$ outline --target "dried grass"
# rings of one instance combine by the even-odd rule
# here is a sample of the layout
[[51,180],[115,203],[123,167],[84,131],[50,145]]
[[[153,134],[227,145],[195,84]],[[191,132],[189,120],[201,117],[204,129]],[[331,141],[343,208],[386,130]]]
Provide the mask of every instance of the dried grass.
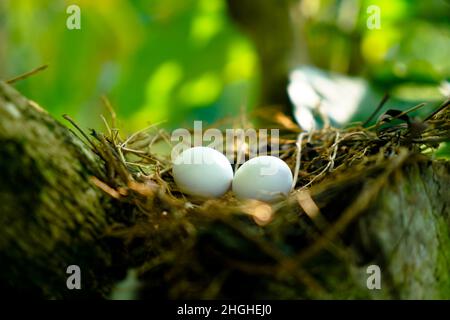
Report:
[[[294,187],[289,197],[277,203],[269,204],[254,200],[238,201],[230,192],[221,198],[203,201],[185,196],[178,189],[171,176],[171,164],[169,156],[156,152],[154,146],[164,144],[171,148],[168,132],[154,124],[123,139],[116,125],[115,114],[108,101],[104,99],[106,106],[111,113],[111,124],[103,118],[107,133],[93,131],[90,137],[82,133],[90,146],[105,163],[105,180],[95,177],[91,181],[107,194],[121,203],[133,208],[134,223],[130,225],[114,225],[108,235],[127,239],[131,256],[136,257],[135,265],[145,285],[142,295],[160,295],[172,298],[202,298],[235,297],[248,294],[258,297],[256,290],[266,290],[262,298],[327,297],[326,284],[321,282],[321,270],[316,270],[309,262],[323,252],[343,263],[344,268],[351,269],[358,259],[345,243],[344,234],[351,224],[372,205],[392,174],[406,162],[425,157],[443,141],[448,141],[450,136],[450,115],[448,99],[423,121],[410,119],[409,112],[387,111],[371,128],[356,124],[346,128],[329,127],[309,133],[303,131],[281,113],[272,112],[270,126],[280,128],[281,155],[294,172]],[[231,121],[233,125],[246,128],[251,125],[246,118]],[[242,288],[243,281],[254,289]]]

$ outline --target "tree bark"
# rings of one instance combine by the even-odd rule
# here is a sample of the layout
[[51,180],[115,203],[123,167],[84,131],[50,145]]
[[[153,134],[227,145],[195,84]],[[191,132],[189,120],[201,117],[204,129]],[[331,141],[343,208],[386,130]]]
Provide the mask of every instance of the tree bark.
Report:
[[[10,294],[25,295],[53,298],[103,296],[116,278],[122,276],[122,263],[116,263],[120,255],[120,245],[111,240],[104,239],[103,235],[107,226],[114,222],[114,218],[120,208],[89,182],[92,175],[102,177],[102,161],[71,132],[32,102],[22,96],[8,84],[0,81],[0,286]],[[66,279],[70,276],[66,272],[68,265],[79,265],[82,273],[82,290],[67,290]]]
[[[332,212],[340,214],[336,224],[346,220],[345,215],[355,217],[343,232],[337,232],[331,240],[343,239],[350,250],[350,255],[353,259],[345,261],[338,259],[331,263],[335,272],[323,271],[325,286],[331,298],[398,299],[450,299],[450,199],[448,195],[450,188],[450,161],[433,161],[419,154],[407,159],[390,172],[388,168],[376,174],[376,178],[356,179],[339,192],[332,195],[333,201],[323,210],[328,213]],[[368,290],[367,283],[368,275],[368,267],[374,265],[380,268],[380,289]],[[335,186],[327,185],[317,196],[319,200],[323,196],[329,197]],[[325,257],[319,254],[309,262],[313,265]],[[343,210],[339,207],[349,199],[350,204]]]
[[293,28],[291,22],[290,12],[292,0],[268,1],[246,0],[227,0],[228,9],[230,16],[238,26],[249,36],[255,47],[258,54],[261,73],[261,87],[260,91],[261,99],[258,103],[263,106],[276,106],[287,115],[292,116],[292,107],[287,92],[289,72],[292,67],[290,64],[294,40]]
[[359,222],[360,234],[363,235],[361,243],[367,252],[372,252],[373,262],[380,265],[384,281],[384,296],[397,299],[450,299],[450,166],[450,162],[436,162],[427,160],[416,164],[408,165],[390,179],[390,183],[381,193],[375,205]]

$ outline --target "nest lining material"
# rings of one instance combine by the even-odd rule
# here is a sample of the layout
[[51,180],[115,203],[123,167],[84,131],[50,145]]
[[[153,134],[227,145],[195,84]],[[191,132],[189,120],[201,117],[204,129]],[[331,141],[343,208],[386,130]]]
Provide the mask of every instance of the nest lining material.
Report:
[[[109,103],[105,101],[112,115],[110,124],[103,118],[108,131],[104,134],[92,130],[93,139],[81,131],[91,147],[105,163],[104,176],[92,177],[92,181],[108,195],[133,208],[134,222],[113,226],[109,232],[111,236],[125,238],[130,246],[138,272],[143,279],[150,278],[149,292],[159,292],[163,286],[167,296],[173,298],[211,298],[236,296],[236,292],[226,295],[223,288],[236,271],[251,276],[262,276],[272,287],[281,286],[279,297],[305,297],[304,292],[313,292],[315,297],[327,296],[326,284],[321,283],[320,271],[308,266],[308,262],[324,250],[347,267],[360,263],[360,259],[349,250],[342,235],[357,217],[372,205],[391,174],[405,162],[427,156],[443,142],[450,139],[450,115],[448,99],[437,110],[421,121],[411,119],[407,112],[392,110],[385,112],[374,126],[364,127],[360,124],[341,129],[330,127],[308,133],[304,132],[281,113],[272,113],[273,127],[280,128],[280,156],[294,172],[294,189],[285,200],[272,204],[254,200],[238,201],[230,192],[221,198],[202,201],[188,197],[179,192],[172,178],[170,157],[155,150],[162,144],[171,145],[168,133],[154,125],[123,139],[116,127],[115,115]],[[233,121],[233,126],[243,128],[252,126],[247,120]]]

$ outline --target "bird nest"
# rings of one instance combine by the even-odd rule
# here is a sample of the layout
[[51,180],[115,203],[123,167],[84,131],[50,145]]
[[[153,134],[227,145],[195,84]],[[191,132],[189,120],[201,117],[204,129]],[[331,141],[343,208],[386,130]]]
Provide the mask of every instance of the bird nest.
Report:
[[[105,120],[107,133],[92,131],[93,139],[82,133],[90,142],[90,146],[104,162],[104,175],[92,178],[92,182],[117,201],[117,205],[126,207],[127,217],[114,223],[107,235],[125,240],[130,261],[138,275],[140,297],[166,298],[321,298],[325,297],[368,298],[368,292],[362,287],[360,266],[367,263],[367,254],[359,247],[358,218],[370,211],[393,172],[397,171],[404,163],[429,159],[441,142],[450,140],[450,113],[447,101],[423,120],[411,119],[409,111],[388,110],[372,125],[354,124],[345,128],[328,127],[310,132],[304,132],[285,115],[275,112],[271,112],[272,123],[265,122],[265,128],[280,128],[280,156],[289,166],[294,174],[294,188],[286,198],[276,203],[267,203],[254,200],[238,201],[230,191],[219,199],[200,200],[181,194],[172,178],[170,157],[167,152],[172,146],[168,132],[155,125],[123,138],[116,125],[114,111],[109,122]],[[240,119],[228,125],[247,128],[253,126],[250,122]]]

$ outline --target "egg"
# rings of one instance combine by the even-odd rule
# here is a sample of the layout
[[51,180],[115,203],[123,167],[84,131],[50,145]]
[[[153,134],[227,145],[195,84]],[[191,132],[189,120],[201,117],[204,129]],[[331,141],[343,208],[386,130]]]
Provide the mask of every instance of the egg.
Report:
[[260,156],[251,159],[238,168],[233,179],[232,188],[233,193],[240,199],[254,199],[269,202],[277,201],[285,197],[290,192],[293,181],[293,176],[291,171],[287,164],[282,160],[273,156]]
[[194,147],[184,151],[177,156],[173,162],[173,168],[172,172],[176,184],[183,193],[203,198],[214,198],[219,197],[226,193],[230,188],[233,177],[233,170],[230,161],[221,153],[214,149],[207,147]]

